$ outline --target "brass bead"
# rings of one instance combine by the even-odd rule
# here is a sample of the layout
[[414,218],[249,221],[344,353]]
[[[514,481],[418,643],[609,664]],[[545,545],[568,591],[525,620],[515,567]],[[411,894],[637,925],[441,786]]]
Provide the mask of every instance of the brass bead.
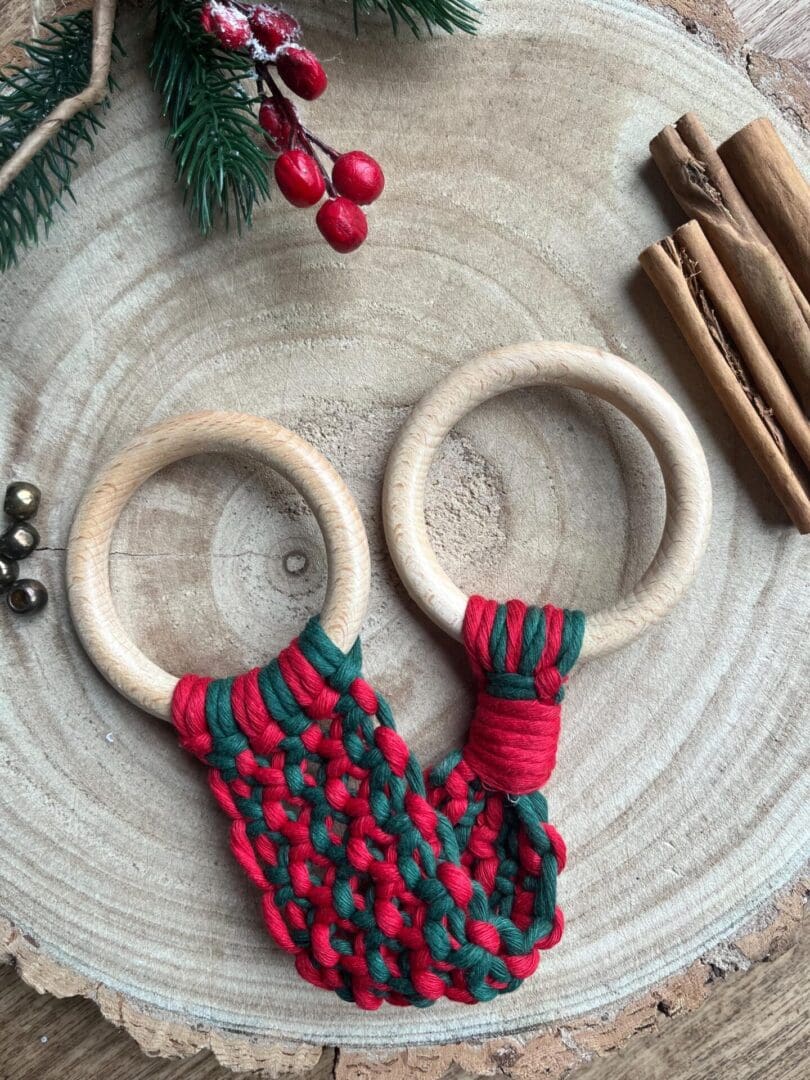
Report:
[[27,558],[36,548],[40,541],[39,533],[33,525],[25,521],[12,524],[0,535],[0,556],[17,560]]
[[15,482],[8,485],[5,495],[4,504],[4,511],[10,517],[18,521],[27,520],[35,515],[39,507],[41,495],[40,489],[31,483],[23,482]]
[[20,579],[11,588],[7,594],[6,601],[10,610],[16,614],[31,614],[44,608],[48,600],[48,594],[44,585],[39,581],[32,579]]
[[7,558],[0,556],[0,592],[4,592],[17,580],[19,572],[18,563],[13,559]]

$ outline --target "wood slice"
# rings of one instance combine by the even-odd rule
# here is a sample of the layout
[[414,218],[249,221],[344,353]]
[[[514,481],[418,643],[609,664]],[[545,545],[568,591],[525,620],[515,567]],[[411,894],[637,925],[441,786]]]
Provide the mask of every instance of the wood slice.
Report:
[[[390,179],[363,250],[343,259],[319,241],[311,216],[274,199],[247,234],[200,239],[185,218],[157,102],[144,73],[145,15],[119,20],[128,55],[104,132],[74,185],[77,203],[3,281],[5,380],[1,435],[6,477],[31,479],[43,488],[42,547],[24,569],[48,583],[52,601],[41,617],[5,619],[0,718],[0,898],[6,953],[36,988],[91,997],[150,1052],[185,1055],[210,1045],[225,1064],[280,1073],[334,1066],[340,1076],[442,1076],[455,1061],[472,1073],[558,1074],[667,1012],[699,1002],[716,971],[767,953],[795,919],[808,830],[806,645],[810,608],[807,551],[727,420],[649,283],[636,268],[636,253],[674,227],[679,215],[648,162],[648,138],[690,108],[718,140],[764,112],[806,171],[809,148],[740,73],[664,17],[624,1],[499,0],[488,5],[481,38],[392,43],[384,26],[353,38],[343,9],[303,5],[311,46],[330,61],[331,92],[305,112],[332,142],[379,155]],[[454,364],[498,345],[539,338],[579,340],[623,355],[657,378],[689,413],[708,456],[716,500],[712,540],[696,585],[674,615],[631,648],[573,671],[557,769],[547,791],[554,820],[569,843],[570,863],[559,884],[567,934],[521,990],[487,1006],[362,1012],[302,982],[263,930],[256,893],[235,865],[201,768],[179,750],[169,728],[128,706],[91,667],[68,621],[63,573],[65,539],[80,495],[96,468],[145,425],[193,408],[239,409],[273,417],[315,443],[348,480],[369,528],[373,565],[371,610],[364,636],[367,674],[392,702],[401,730],[426,765],[462,740],[472,696],[459,647],[435,631],[406,598],[383,547],[378,500],[387,451],[410,406]],[[613,410],[570,391],[513,393],[474,412],[447,441],[431,474],[429,523],[436,552],[462,588],[598,609],[636,582],[656,547],[663,518],[663,483],[642,437]],[[324,599],[324,549],[314,521],[286,483],[246,461],[215,457],[182,462],[149,482],[124,515],[113,544],[112,582],[122,619],[145,650],[169,670],[227,674],[266,660],[291,638]]]

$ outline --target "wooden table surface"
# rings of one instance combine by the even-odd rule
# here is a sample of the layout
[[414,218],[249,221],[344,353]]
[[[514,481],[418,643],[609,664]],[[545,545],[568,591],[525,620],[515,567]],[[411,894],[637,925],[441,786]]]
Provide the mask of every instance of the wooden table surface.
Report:
[[[752,972],[730,976],[694,1014],[669,1018],[663,1015],[649,1034],[636,1036],[625,1047],[582,1068],[576,1075],[583,1080],[774,1080],[805,1080],[810,1039],[810,921],[805,920],[798,945],[772,961],[759,964]],[[83,999],[58,1000],[35,992],[21,982],[10,969],[0,969],[0,1080],[183,1080],[236,1080],[258,1074],[233,1073],[220,1067],[209,1052],[183,1060],[148,1059],[129,1035],[101,1018],[94,1005]],[[331,1075],[331,1062],[324,1062],[323,1067],[305,1079],[322,1080]],[[460,1080],[464,1074],[455,1072],[452,1080]]]
[[[798,944],[770,962],[762,963],[749,973],[717,978],[723,982],[700,1009],[691,1015],[670,1017],[663,1014],[649,1034],[638,1036],[618,1052],[593,1062],[578,1073],[585,1080],[643,1080],[660,1077],[670,1080],[705,1077],[797,1080],[806,1076],[810,1026],[810,929],[805,921]],[[130,1036],[101,1018],[94,1005],[83,999],[58,1000],[37,994],[18,979],[12,968],[0,969],[0,1080],[123,1080],[211,1080],[238,1075],[223,1069],[207,1052],[185,1060],[158,1060],[145,1057]],[[729,6],[752,49],[792,65],[804,78],[810,77],[810,4],[804,0],[729,0]],[[673,0],[670,6],[686,20],[725,8],[722,0]],[[330,1057],[310,1077],[331,1076],[334,1066]]]

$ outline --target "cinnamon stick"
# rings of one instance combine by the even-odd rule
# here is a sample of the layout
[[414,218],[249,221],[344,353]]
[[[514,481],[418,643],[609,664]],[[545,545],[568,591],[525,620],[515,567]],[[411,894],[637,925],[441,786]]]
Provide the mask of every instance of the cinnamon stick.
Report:
[[710,243],[777,364],[791,383],[805,413],[810,412],[810,305],[743,199],[697,118],[689,113],[677,122],[677,129],[667,126],[651,141],[650,150],[665,180],[687,215],[699,221]]
[[749,316],[737,292],[709,243],[698,222],[692,221],[676,230],[673,238],[697,270],[701,289],[711,302],[726,336],[731,339],[742,362],[741,379],[749,376],[758,394],[752,402],[767,426],[774,422],[810,470],[810,426],[788,384]]
[[736,346],[702,284],[700,270],[677,238],[668,238],[644,250],[639,257],[642,266],[655,285],[735,426],[799,531],[804,534],[810,532],[810,496],[791,463],[779,428],[772,418],[766,421],[767,412],[746,375],[744,363]]
[[786,278],[806,324],[810,327],[810,298],[806,296],[779,254],[774,244],[746,201],[696,114],[687,112],[676,122],[675,127],[685,144],[698,159],[704,162],[711,178],[721,193],[729,209],[737,220],[770,251]]
[[719,147],[718,153],[746,201],[805,295],[810,299],[810,185],[803,177],[768,118],[758,118],[744,127]]
[[675,127],[685,144],[698,159],[704,162],[710,176],[734,217],[771,252],[783,271],[806,324],[810,327],[810,297],[803,290],[781,258],[780,254],[735,182],[719,153],[695,113],[686,113],[676,122]]

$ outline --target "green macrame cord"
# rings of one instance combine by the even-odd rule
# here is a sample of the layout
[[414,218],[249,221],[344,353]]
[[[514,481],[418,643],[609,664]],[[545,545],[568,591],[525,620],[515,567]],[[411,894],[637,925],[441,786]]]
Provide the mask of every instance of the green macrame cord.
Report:
[[428,1006],[442,997],[472,1005],[514,990],[536,969],[540,951],[557,944],[564,925],[556,902],[556,878],[565,861],[565,844],[549,821],[546,800],[539,790],[554,768],[564,679],[579,654],[584,630],[583,614],[513,601],[503,605],[474,596],[465,615],[464,639],[477,689],[477,705],[466,743],[426,775],[397,730],[389,707],[362,677],[360,644],[343,654],[313,618],[298,639],[265,667],[235,678],[215,680],[189,675],[180,680],[173,701],[173,719],[183,746],[209,766],[209,785],[231,821],[231,845],[237,859],[261,891],[264,919],[274,940],[293,955],[300,976],[367,1010],[382,1004]]

